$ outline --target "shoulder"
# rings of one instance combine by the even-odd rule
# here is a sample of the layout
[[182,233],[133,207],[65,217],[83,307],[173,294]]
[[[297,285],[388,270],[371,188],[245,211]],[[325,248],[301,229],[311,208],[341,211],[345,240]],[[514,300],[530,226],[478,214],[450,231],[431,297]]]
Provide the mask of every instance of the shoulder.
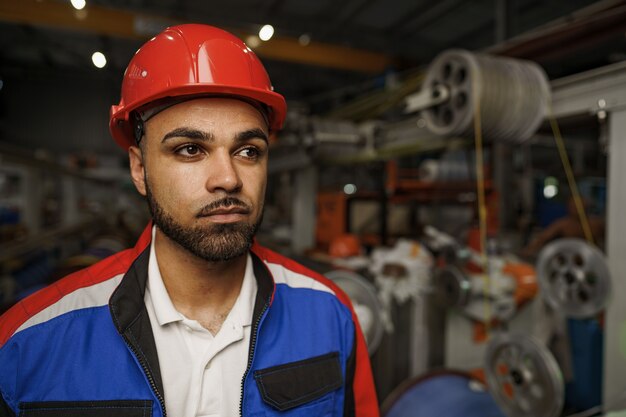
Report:
[[251,250],[266,264],[273,278],[276,285],[285,285],[294,288],[302,288],[329,293],[335,297],[344,305],[351,309],[352,307],[348,297],[334,282],[323,275],[310,269],[291,259],[260,245],[256,242]]
[[58,317],[74,311],[102,306],[108,304],[109,298],[136,257],[136,253],[132,250],[126,250],[118,253],[95,264],[88,268],[75,272],[22,300],[15,305],[0,317],[0,348],[15,334],[28,328],[51,321]]

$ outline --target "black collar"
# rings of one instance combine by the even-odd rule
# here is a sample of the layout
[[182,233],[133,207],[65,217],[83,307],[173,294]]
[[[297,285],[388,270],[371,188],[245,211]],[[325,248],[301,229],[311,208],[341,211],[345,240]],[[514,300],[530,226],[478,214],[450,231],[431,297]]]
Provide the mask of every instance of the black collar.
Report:
[[[133,262],[109,300],[109,307],[116,329],[136,356],[150,379],[154,381],[157,392],[163,397],[163,387],[156,346],[147,310],[144,301],[144,297],[148,275],[148,270],[150,251],[149,244]],[[268,268],[256,254],[250,252],[253,262],[253,270],[258,289],[253,312],[253,323],[258,320],[265,306],[270,304],[274,293],[274,281]]]

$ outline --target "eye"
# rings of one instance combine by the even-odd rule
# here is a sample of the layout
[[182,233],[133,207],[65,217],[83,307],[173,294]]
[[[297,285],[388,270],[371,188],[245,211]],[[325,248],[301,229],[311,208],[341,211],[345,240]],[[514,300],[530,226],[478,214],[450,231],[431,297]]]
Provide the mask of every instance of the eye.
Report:
[[257,148],[253,147],[248,147],[241,149],[237,154],[245,158],[250,159],[257,159],[260,155],[261,153]]
[[194,156],[199,154],[200,150],[200,149],[197,145],[191,144],[186,144],[176,150],[176,153],[183,156],[189,157]]

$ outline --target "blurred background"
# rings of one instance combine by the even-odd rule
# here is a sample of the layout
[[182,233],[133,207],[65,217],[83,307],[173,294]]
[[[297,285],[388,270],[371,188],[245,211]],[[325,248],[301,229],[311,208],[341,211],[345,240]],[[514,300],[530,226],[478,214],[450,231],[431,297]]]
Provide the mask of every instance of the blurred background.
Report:
[[367,339],[383,416],[572,416],[621,415],[626,406],[626,262],[626,223],[620,217],[626,210],[626,141],[626,2],[613,0],[438,0],[343,0],[232,0],[228,2],[179,0],[0,0],[0,312],[55,280],[133,245],[150,218],[145,204],[129,180],[127,155],[115,145],[108,132],[109,107],[119,102],[122,72],[138,47],[167,26],[191,22],[214,24],[239,36],[264,62],[276,91],[286,96],[289,112],[285,128],[272,139],[266,209],[260,242],[309,266],[337,282],[351,296]]

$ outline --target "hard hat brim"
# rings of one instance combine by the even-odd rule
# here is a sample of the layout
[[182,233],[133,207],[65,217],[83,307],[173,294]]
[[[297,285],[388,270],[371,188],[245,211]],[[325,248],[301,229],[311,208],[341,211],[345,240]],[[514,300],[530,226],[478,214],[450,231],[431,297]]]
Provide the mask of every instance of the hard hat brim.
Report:
[[215,97],[240,98],[245,101],[255,100],[265,105],[269,110],[269,131],[277,131],[282,128],[286,114],[287,106],[283,96],[275,92],[247,87],[242,88],[233,86],[214,84],[188,84],[190,85],[178,86],[166,91],[162,91],[132,103],[123,103],[111,106],[109,130],[117,144],[124,149],[136,145],[130,121],[130,114],[140,108],[144,108],[153,102],[160,101],[167,97],[178,98],[182,96],[188,96],[190,100],[205,96]]

